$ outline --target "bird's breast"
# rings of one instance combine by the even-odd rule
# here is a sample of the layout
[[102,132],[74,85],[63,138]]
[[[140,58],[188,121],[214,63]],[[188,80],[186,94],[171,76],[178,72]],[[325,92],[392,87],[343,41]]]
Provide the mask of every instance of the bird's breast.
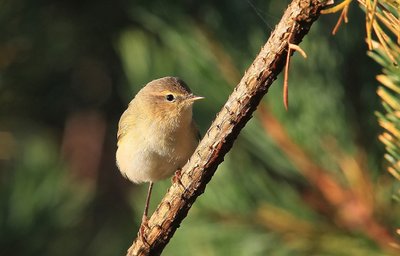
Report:
[[197,144],[196,135],[191,123],[170,123],[167,125],[161,125],[158,123],[143,122],[139,124],[142,127],[137,127],[128,132],[119,146],[117,152],[117,163],[121,171],[127,178],[136,183],[155,181],[169,177],[179,168],[183,167],[186,162],[193,152]]

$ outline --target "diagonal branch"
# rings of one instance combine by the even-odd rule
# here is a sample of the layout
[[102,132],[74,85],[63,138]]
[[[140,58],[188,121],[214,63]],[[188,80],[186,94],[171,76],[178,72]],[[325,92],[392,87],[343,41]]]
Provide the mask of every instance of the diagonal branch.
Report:
[[149,220],[148,225],[143,231],[143,235],[138,237],[129,249],[127,255],[159,255],[183,220],[197,197],[203,193],[207,184],[224,158],[225,154],[230,150],[236,138],[241,130],[249,120],[263,96],[282,69],[285,62],[288,46],[288,38],[291,37],[291,42],[297,45],[308,32],[312,24],[319,16],[321,9],[327,4],[322,0],[293,0],[285,12],[281,20],[260,52],[230,96],[223,108],[217,115],[208,131],[191,158],[181,171]]

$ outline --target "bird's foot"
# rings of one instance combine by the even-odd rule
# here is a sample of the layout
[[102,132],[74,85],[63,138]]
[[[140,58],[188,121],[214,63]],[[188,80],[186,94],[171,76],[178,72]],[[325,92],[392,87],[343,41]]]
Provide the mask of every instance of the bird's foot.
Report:
[[177,183],[184,188],[185,188],[181,180],[182,175],[181,174],[181,169],[177,169],[174,176],[172,177],[172,181],[173,183]]
[[140,240],[142,240],[144,244],[148,245],[149,247],[149,244],[145,236],[145,230],[148,229],[149,229],[148,221],[149,221],[148,217],[145,215],[143,215],[142,220],[142,222],[140,226],[139,232],[139,236]]

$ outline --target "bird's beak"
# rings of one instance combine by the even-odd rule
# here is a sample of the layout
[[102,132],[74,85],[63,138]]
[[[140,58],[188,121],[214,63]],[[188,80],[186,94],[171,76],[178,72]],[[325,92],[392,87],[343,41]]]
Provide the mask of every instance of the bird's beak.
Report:
[[187,97],[187,100],[193,102],[197,100],[204,99],[204,97],[198,96],[191,94]]

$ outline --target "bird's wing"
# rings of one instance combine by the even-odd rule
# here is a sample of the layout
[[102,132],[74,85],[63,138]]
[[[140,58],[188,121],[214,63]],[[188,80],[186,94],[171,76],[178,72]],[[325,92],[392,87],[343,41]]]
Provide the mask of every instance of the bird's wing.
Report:
[[122,115],[119,122],[118,126],[117,139],[117,144],[118,146],[121,140],[126,134],[130,128],[133,124],[134,120],[130,120],[132,119],[132,115],[129,115],[128,110],[128,108]]

